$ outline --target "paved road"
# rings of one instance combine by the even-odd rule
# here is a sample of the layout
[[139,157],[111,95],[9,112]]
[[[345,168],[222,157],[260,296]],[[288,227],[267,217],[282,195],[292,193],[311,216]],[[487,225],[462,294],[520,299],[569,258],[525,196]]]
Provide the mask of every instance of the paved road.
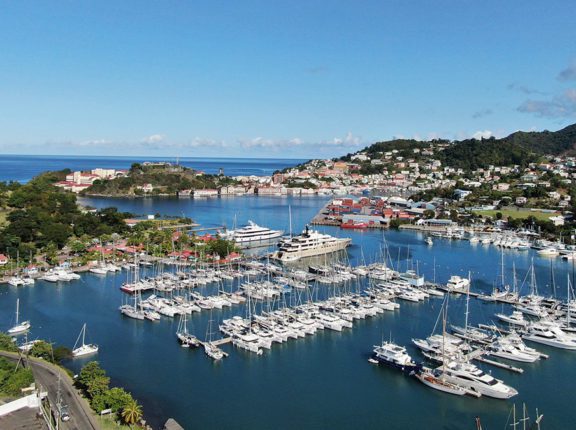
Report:
[[[60,374],[60,389],[63,403],[67,404],[70,417],[69,422],[60,422],[60,429],[79,430],[100,430],[100,427],[94,418],[90,408],[86,400],[82,398],[72,384],[71,378],[60,368],[44,361],[27,357],[26,362],[32,370],[35,380],[37,386],[42,386],[43,390],[48,392],[50,403],[54,409],[57,402],[58,378],[58,374]],[[19,354],[0,351],[0,355],[17,360]]]

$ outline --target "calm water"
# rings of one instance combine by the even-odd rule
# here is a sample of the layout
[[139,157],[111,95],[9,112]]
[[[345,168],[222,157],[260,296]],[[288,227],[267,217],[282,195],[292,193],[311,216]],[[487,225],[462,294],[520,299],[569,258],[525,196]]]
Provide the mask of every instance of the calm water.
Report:
[[[260,357],[225,346],[231,356],[216,365],[200,350],[180,349],[174,337],[178,321],[164,318],[158,323],[123,319],[117,309],[123,297],[118,288],[125,279],[125,273],[103,277],[87,274],[81,280],[65,285],[39,283],[27,288],[0,287],[0,327],[8,328],[13,320],[16,298],[20,297],[21,313],[34,325],[30,337],[39,337],[72,347],[83,323],[87,322],[90,341],[100,344],[98,359],[116,384],[126,387],[143,403],[149,421],[157,427],[168,417],[173,416],[186,428],[264,429],[323,428],[339,429],[378,428],[475,429],[474,416],[480,416],[486,429],[505,428],[512,402],[490,399],[459,398],[434,391],[391,369],[377,367],[366,362],[373,345],[390,336],[398,343],[406,346],[414,358],[420,358],[410,338],[427,336],[432,332],[441,304],[441,298],[417,304],[402,302],[400,310],[356,323],[353,329],[340,333],[325,331],[311,337],[275,346]],[[393,265],[418,267],[430,280],[436,271],[436,280],[444,282],[453,274],[465,275],[471,270],[474,289],[489,291],[498,275],[501,255],[495,247],[472,246],[467,242],[436,240],[434,246],[427,247],[419,233],[389,231],[354,232],[325,228],[331,234],[354,238],[349,253],[351,262],[374,261],[387,243]],[[190,199],[86,199],[83,203],[97,207],[114,206],[137,213],[157,213],[189,216],[205,225],[232,225],[235,214],[239,225],[250,219],[274,228],[289,229],[289,204],[295,230],[300,230],[326,200],[319,198],[242,198],[196,200]],[[491,367],[484,368],[519,390],[520,395],[514,399],[517,405],[526,402],[533,416],[536,407],[545,414],[543,429],[576,428],[576,411],[571,407],[575,401],[576,353],[537,345],[538,349],[550,355],[551,359],[532,364],[513,364],[526,370],[523,376]],[[559,288],[565,288],[565,279],[572,266],[562,261],[539,258],[532,252],[505,251],[506,276],[511,280],[513,261],[521,283],[534,256],[540,292],[550,293],[551,264]],[[491,323],[495,311],[509,311],[508,307],[471,300],[470,321]],[[465,305],[463,297],[450,300],[449,322],[463,325]],[[210,312],[192,315],[191,328],[198,337],[204,337]],[[213,310],[212,317],[216,322],[231,315],[244,315],[244,307],[234,307],[224,311]],[[74,361],[73,366],[77,370],[84,361]]]
[[[40,173],[49,170],[53,171],[68,168],[72,170],[90,170],[98,167],[120,169],[129,169],[132,163],[148,161],[166,161],[176,163],[176,158],[148,157],[118,157],[84,156],[77,157],[67,156],[46,156],[6,155],[0,154],[0,181],[7,181],[12,180],[22,182],[26,182]],[[293,159],[247,159],[225,158],[201,158],[186,157],[177,159],[180,164],[210,174],[218,174],[220,168],[224,168],[224,173],[229,176],[246,175],[264,176],[271,175],[274,171],[299,164],[307,160]]]

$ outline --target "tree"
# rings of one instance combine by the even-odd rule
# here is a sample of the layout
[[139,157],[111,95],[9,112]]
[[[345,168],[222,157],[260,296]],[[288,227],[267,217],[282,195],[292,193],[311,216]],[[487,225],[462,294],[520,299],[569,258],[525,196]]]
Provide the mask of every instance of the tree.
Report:
[[54,362],[57,363],[61,363],[63,360],[72,358],[72,352],[70,348],[63,346],[57,346],[57,347],[53,349]]
[[44,341],[38,341],[32,347],[29,354],[34,357],[41,358],[49,362],[53,362],[53,349],[51,344]]
[[435,218],[435,211],[428,209],[426,209],[423,214],[425,219],[431,219]]
[[112,412],[118,412],[123,410],[134,402],[132,395],[121,388],[115,387],[108,390],[105,394],[106,402],[106,406],[112,410]]
[[131,425],[136,424],[140,420],[142,416],[142,412],[141,407],[134,399],[129,404],[124,407],[121,414],[123,419],[126,424]]
[[0,333],[0,350],[2,350],[11,352],[15,352],[19,351],[15,343],[12,339],[13,338],[5,333],[1,332]]
[[98,396],[103,395],[109,388],[109,384],[110,378],[106,376],[105,371],[101,368],[97,362],[91,362],[82,368],[76,383],[83,389],[90,399],[94,399]]
[[233,242],[222,239],[218,238],[220,239],[213,240],[207,243],[206,250],[206,254],[212,254],[217,253],[222,259],[228,255],[232,252],[236,250],[236,247]]

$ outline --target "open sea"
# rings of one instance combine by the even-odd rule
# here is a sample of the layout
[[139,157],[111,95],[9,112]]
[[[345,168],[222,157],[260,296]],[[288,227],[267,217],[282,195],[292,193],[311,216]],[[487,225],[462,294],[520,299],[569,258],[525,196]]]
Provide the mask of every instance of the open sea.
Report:
[[179,158],[155,157],[67,156],[19,155],[8,155],[0,154],[0,181],[10,181],[27,182],[39,173],[49,170],[54,171],[69,168],[73,170],[90,170],[98,167],[120,169],[129,169],[132,163],[148,161],[165,161],[173,163],[177,162],[183,166],[202,171],[208,174],[218,174],[221,167],[226,175],[231,176],[247,175],[262,176],[270,175],[275,171],[307,161],[300,159],[260,159],[254,158],[248,159],[226,158],[201,158],[185,157]]
[[[186,428],[249,429],[476,429],[475,417],[480,416],[484,429],[509,429],[509,415],[514,402],[520,411],[523,401],[534,418],[536,407],[544,416],[542,429],[576,429],[576,389],[576,352],[530,344],[551,357],[532,364],[510,363],[525,370],[522,375],[485,365],[479,366],[519,390],[519,396],[507,401],[488,398],[457,397],[435,391],[393,369],[374,366],[367,361],[374,345],[390,338],[404,346],[416,361],[423,359],[410,340],[432,334],[443,299],[432,298],[420,303],[400,302],[401,309],[354,323],[354,328],[338,333],[325,330],[305,338],[274,346],[260,357],[227,345],[223,347],[231,355],[220,363],[213,363],[202,351],[180,348],[174,336],[179,321],[165,317],[159,322],[139,321],[123,318],[117,310],[124,297],[119,288],[128,275],[124,272],[102,276],[87,274],[68,284],[51,284],[40,281],[30,287],[0,286],[0,329],[6,330],[13,323],[16,299],[20,298],[21,317],[31,321],[32,328],[28,339],[40,338],[72,347],[82,326],[86,321],[88,340],[101,346],[97,356],[66,363],[76,371],[90,359],[97,359],[112,378],[112,383],[125,387],[143,404],[146,418],[157,429],[171,416]],[[332,235],[354,239],[347,255],[352,264],[381,260],[387,247],[390,256],[388,263],[399,269],[416,268],[430,280],[446,282],[451,275],[472,276],[474,292],[490,292],[500,273],[501,250],[492,246],[473,245],[466,241],[434,240],[434,246],[428,247],[419,233],[395,231],[344,231],[332,226],[320,229]],[[290,210],[294,231],[299,231],[327,201],[322,197],[243,197],[201,199],[155,198],[126,199],[84,198],[81,203],[99,208],[111,206],[138,214],[160,213],[165,215],[188,216],[206,227],[242,225],[251,220],[263,225],[288,231]],[[524,294],[529,291],[524,278],[533,258],[540,292],[565,297],[566,279],[573,271],[572,263],[539,257],[532,251],[504,250],[505,276],[511,283],[513,262]],[[203,340],[210,317],[217,323],[233,315],[245,316],[245,306],[192,314],[189,329]],[[511,312],[510,305],[492,304],[470,299],[470,323],[495,322],[494,312]],[[464,325],[465,297],[451,297],[449,304],[449,323]],[[333,293],[334,287],[318,286],[321,296]],[[202,294],[213,293],[215,287],[200,288]],[[294,292],[286,300],[298,300]]]

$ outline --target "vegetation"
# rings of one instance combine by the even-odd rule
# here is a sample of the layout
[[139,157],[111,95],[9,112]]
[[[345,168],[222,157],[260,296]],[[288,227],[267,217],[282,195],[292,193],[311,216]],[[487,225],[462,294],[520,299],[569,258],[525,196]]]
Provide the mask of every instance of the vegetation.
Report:
[[128,228],[123,220],[132,214],[118,212],[116,208],[107,208],[95,213],[89,212],[82,212],[78,207],[75,195],[64,191],[52,185],[54,181],[60,179],[66,171],[45,173],[35,178],[25,185],[14,183],[0,183],[0,201],[7,212],[6,217],[7,225],[0,229],[0,252],[14,258],[19,255],[22,261],[27,262],[36,254],[42,252],[49,254],[63,248],[71,237],[80,237],[89,233],[92,237],[126,232]]
[[[500,139],[492,137],[487,139],[468,139],[460,141],[434,140],[427,142],[413,140],[399,139],[375,143],[358,152],[366,153],[371,159],[380,159],[383,153],[395,151],[394,156],[418,160],[422,158],[419,152],[414,153],[414,149],[434,149],[434,158],[440,160],[443,165],[466,170],[473,170],[491,165],[503,166],[516,165],[525,166],[532,162],[538,161],[543,155],[576,154],[576,124],[555,132],[546,131],[540,132],[517,132]],[[382,166],[375,166],[363,161],[360,172],[366,174],[382,172]],[[352,153],[340,158],[343,161],[351,161]]]
[[443,151],[438,152],[435,157],[441,161],[443,165],[455,168],[461,168],[468,171],[488,167],[489,165],[502,166],[519,165],[523,167],[532,162],[536,162],[540,157],[530,149],[524,147],[517,142],[491,137],[492,138],[478,140],[474,139],[470,139],[457,142],[451,145]]
[[[212,189],[237,183],[238,182],[226,176],[214,175],[207,175],[185,167],[176,165],[142,165],[138,163],[133,163],[128,176],[107,180],[98,180],[90,187],[82,192],[83,194],[94,195],[123,196],[134,196],[168,194],[173,195],[182,190],[195,189]],[[143,187],[148,184],[152,185],[153,189],[151,192],[144,192]]]
[[16,397],[21,395],[21,390],[29,386],[34,382],[34,379],[31,370],[20,365],[4,357],[0,357],[0,396],[5,396]]
[[526,209],[516,208],[518,209],[509,209],[487,210],[474,210],[473,213],[480,215],[484,217],[489,217],[496,218],[500,214],[501,219],[526,219],[532,217],[537,220],[542,220],[546,221],[551,217],[558,214],[546,212],[533,211]]
[[12,337],[5,333],[1,332],[0,333],[0,350],[11,352],[15,352],[19,351],[15,343],[12,339]]
[[142,417],[142,408],[132,396],[132,395],[121,388],[115,387],[109,388],[110,379],[96,360],[88,363],[82,368],[76,381],[76,386],[81,389],[88,399],[93,410],[98,413],[105,409],[111,409],[113,414],[124,423],[128,425],[132,425],[138,423]]

